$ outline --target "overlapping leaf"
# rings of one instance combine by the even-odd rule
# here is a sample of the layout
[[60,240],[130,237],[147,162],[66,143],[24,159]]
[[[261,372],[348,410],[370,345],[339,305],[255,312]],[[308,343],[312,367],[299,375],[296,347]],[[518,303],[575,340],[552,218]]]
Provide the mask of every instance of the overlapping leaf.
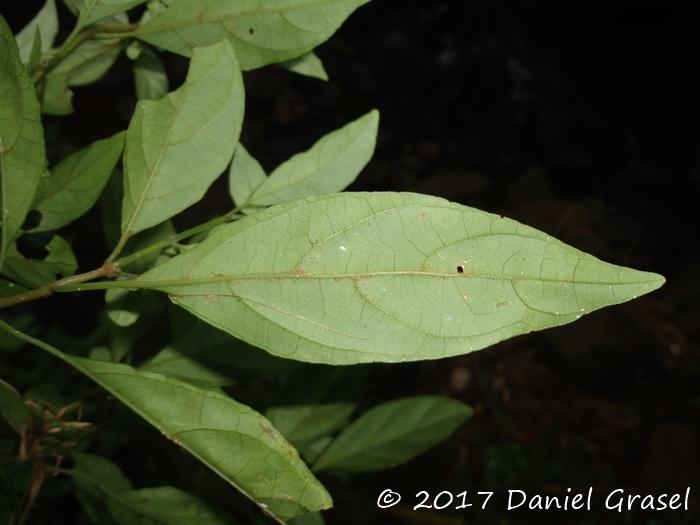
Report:
[[68,276],[74,274],[78,266],[76,258],[68,241],[58,235],[54,235],[50,242],[45,247],[48,253],[44,259],[31,259],[23,256],[14,245],[9,246],[3,269],[3,273],[22,285],[30,287],[38,287],[55,281],[57,277]]
[[134,286],[165,290],[172,300],[213,325],[274,354],[303,361],[343,364],[377,361],[406,361],[447,357],[477,350],[516,335],[568,323],[593,310],[637,297],[663,285],[663,276],[608,264],[515,221],[436,198],[414,194],[386,193],[345,193],[298,201],[270,208],[213,231],[204,242],[133,281]]
[[189,73],[184,85],[161,100],[139,102],[127,132],[125,157],[124,196],[122,210],[122,235],[125,237],[166,220],[197,201],[230,161],[240,132],[243,117],[244,95],[242,79],[234,51],[227,40],[209,47],[196,49],[192,58]]
[[78,5],[80,13],[80,17],[82,24],[86,25],[91,24],[97,21],[116,14],[122,13],[138,5],[146,2],[148,0],[82,0],[73,2]]
[[405,462],[447,438],[458,426],[471,416],[472,412],[470,408],[462,403],[442,396],[415,396],[384,403],[368,411],[351,424],[327,447],[314,464],[314,470],[372,471],[392,467]]
[[93,206],[99,197],[122,153],[125,133],[121,132],[107,139],[99,140],[69,156],[63,160],[52,169],[47,188],[41,192],[33,207],[41,213],[42,219],[35,231],[43,231],[57,229],[71,222],[81,216]]
[[[242,160],[234,160],[231,173],[235,179],[237,163],[241,165],[240,171],[254,182],[260,181],[244,201],[241,197],[246,192],[232,190],[238,206],[242,208],[268,206],[311,196],[339,192],[352,183],[370,159],[374,151],[380,114],[374,110],[362,117],[324,136],[307,151],[295,155],[280,165],[266,178],[256,174],[255,160],[249,160],[247,152],[241,151]],[[253,182],[246,181],[245,189],[253,186]]]
[[0,235],[0,267],[2,266],[8,247],[19,231],[30,206],[40,179],[46,167],[43,130],[40,118],[40,108],[32,82],[21,62],[14,37],[4,18],[0,17],[0,92],[2,96],[0,107],[0,220],[2,229]]
[[268,513],[280,520],[286,520],[300,514],[331,507],[330,497],[299,457],[295,449],[259,413],[219,392],[200,388],[157,374],[136,370],[128,366],[98,361],[66,355],[53,348],[53,353],[83,372],[162,432],[171,440],[184,448],[262,507]]
[[19,50],[19,54],[21,59],[24,64],[29,64],[33,49],[37,46],[37,38],[38,40],[38,52],[45,52],[51,48],[58,31],[58,20],[55,3],[55,0],[46,0],[44,5],[30,22],[16,35],[16,39]]
[[194,47],[211,45],[225,38],[234,45],[243,70],[253,69],[268,64],[301,56],[329,38],[352,12],[370,0],[241,0],[233,2],[229,0],[210,0],[202,1],[176,0],[169,8],[153,17],[139,28],[136,36],[150,43],[176,53],[190,55]]

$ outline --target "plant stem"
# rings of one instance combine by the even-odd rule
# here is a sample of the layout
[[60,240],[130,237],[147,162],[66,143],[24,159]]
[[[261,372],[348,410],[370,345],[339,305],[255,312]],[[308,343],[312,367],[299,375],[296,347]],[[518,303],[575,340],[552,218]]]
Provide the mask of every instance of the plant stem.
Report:
[[119,273],[119,266],[113,263],[105,263],[102,267],[80,274],[66,277],[38,288],[7,297],[0,297],[0,309],[8,307],[16,304],[20,304],[51,295],[65,286],[75,285],[81,283],[102,277],[113,277]]
[[32,79],[35,85],[40,83],[45,77],[77,48],[94,34],[94,29],[90,28],[83,30],[78,22],[73,30],[63,43],[49,59],[45,64],[40,65],[38,69],[33,72]]
[[[240,209],[235,207],[235,209],[221,216],[215,218],[172,236],[114,261],[114,264],[124,267],[149,254],[162,249],[173,245],[183,240],[203,232],[208,231],[219,225],[230,221]],[[119,243],[108,260],[113,260],[122,250],[126,241]]]

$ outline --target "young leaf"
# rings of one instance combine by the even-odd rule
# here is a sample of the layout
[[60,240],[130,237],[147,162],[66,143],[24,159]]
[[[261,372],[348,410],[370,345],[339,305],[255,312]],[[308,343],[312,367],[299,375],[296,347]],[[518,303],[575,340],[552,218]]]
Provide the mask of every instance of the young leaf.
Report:
[[0,267],[2,267],[8,247],[17,235],[29,209],[42,174],[46,168],[46,162],[43,131],[40,116],[40,108],[32,82],[21,62],[14,37],[4,18],[0,15],[0,91],[3,101],[0,105],[0,221],[1,225],[0,242]]
[[110,16],[124,12],[138,5],[146,2],[148,0],[83,0],[79,3],[80,19],[82,24],[87,25]]
[[184,85],[161,100],[139,102],[128,129],[126,139],[124,189],[122,212],[122,239],[164,221],[201,199],[205,191],[229,163],[239,136],[243,117],[244,97],[242,78],[233,49],[226,40],[221,43],[194,51],[188,75]]
[[204,242],[130,282],[135,286],[165,290],[172,300],[209,323],[271,353],[296,360],[340,364],[380,361],[391,362],[441,358],[470,352],[523,333],[569,323],[594,310],[629,300],[662,286],[663,276],[608,264],[518,222],[433,197],[398,193],[342,193],[279,205],[215,229]]
[[52,46],[58,31],[58,21],[55,3],[55,0],[46,0],[44,5],[35,16],[16,36],[16,41],[18,46],[20,59],[25,64],[29,64],[32,51],[36,41],[40,42],[39,50],[43,53],[49,50]]
[[[23,339],[37,345],[81,371],[153,425],[171,440],[192,454],[243,493],[281,523],[297,515],[330,507],[332,502],[326,490],[316,479],[299,457],[297,452],[259,413],[219,392],[200,388],[157,374],[136,370],[129,366],[92,360],[66,354],[38,340],[22,334]],[[16,334],[14,330],[0,320],[2,328]]]
[[236,204],[240,206],[244,204],[255,190],[265,181],[266,177],[264,170],[257,160],[253,158],[243,145],[240,142],[236,147],[235,153],[229,171],[229,187],[231,196]]
[[281,65],[292,72],[305,76],[318,79],[325,81],[329,80],[328,74],[327,74],[321,61],[313,51],[311,51],[297,58],[283,62]]
[[415,396],[401,399],[376,406],[365,413],[347,427],[325,450],[314,464],[314,471],[326,470],[365,471],[379,470],[402,464],[447,438],[460,425],[471,416],[472,411],[467,405],[449,398],[438,396]]
[[123,289],[106,290],[105,297],[106,308],[108,317],[118,326],[123,327],[128,327],[135,323],[138,319],[140,311],[141,298],[139,294]]
[[99,140],[65,158],[51,170],[51,175],[48,180],[48,187],[38,197],[32,208],[42,213],[41,223],[33,231],[44,231],[57,229],[77,219],[89,210],[96,202],[122,153],[125,133],[120,132],[107,139]]
[[234,2],[227,0],[211,0],[200,2],[177,0],[166,10],[153,16],[149,21],[140,26],[136,34],[140,39],[173,52],[189,56],[194,47],[211,45],[225,38],[234,45],[243,71],[301,56],[329,38],[352,12],[370,0],[242,0]]
[[30,288],[37,287],[56,281],[57,276],[67,276],[75,274],[78,265],[70,244],[60,236],[54,235],[46,247],[48,254],[46,258],[42,260],[26,258],[19,253],[14,245],[9,247],[2,273],[21,284]]
[[156,100],[161,98],[167,94],[169,88],[169,84],[166,72],[162,62],[156,53],[149,47],[144,46],[141,50],[140,54],[134,63],[134,76],[136,93],[139,100]]
[[313,145],[308,151],[295,155],[275,169],[252,193],[244,205],[261,206],[276,204],[310,196],[343,191],[354,180],[373,155],[376,140],[379,115],[375,109],[364,116],[325,136]]

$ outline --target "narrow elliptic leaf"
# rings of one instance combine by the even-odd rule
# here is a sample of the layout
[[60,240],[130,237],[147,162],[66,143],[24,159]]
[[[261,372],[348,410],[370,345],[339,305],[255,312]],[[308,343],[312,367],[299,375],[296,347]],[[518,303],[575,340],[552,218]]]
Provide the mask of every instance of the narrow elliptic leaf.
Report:
[[59,277],[74,275],[78,265],[70,244],[60,236],[54,235],[50,242],[46,245],[47,257],[41,260],[26,258],[18,252],[13,244],[8,250],[4,266],[1,272],[20,284],[31,288],[41,286],[53,282]]
[[248,198],[246,204],[252,206],[262,206],[276,204],[311,196],[339,192],[343,190],[354,180],[370,159],[374,151],[380,114],[374,110],[364,116],[325,136],[317,142],[308,151],[295,155],[275,169],[270,175]]
[[277,430],[284,435],[286,439],[298,449],[302,449],[312,444],[318,439],[338,430],[346,424],[355,408],[355,403],[330,403],[326,404],[317,404],[273,407],[267,410],[266,416]]
[[21,62],[14,37],[4,18],[0,15],[0,91],[3,101],[0,105],[0,225],[2,229],[0,235],[0,268],[3,263],[7,249],[19,232],[32,201],[40,179],[46,165],[43,130],[40,117],[40,107],[33,84]]
[[80,19],[83,25],[88,25],[107,17],[124,12],[138,5],[146,2],[148,0],[83,0],[79,3]]
[[93,488],[95,482],[100,482],[103,489],[116,493],[128,491],[132,489],[131,483],[124,475],[119,467],[109,460],[99,455],[89,454],[84,452],[72,451],[71,455],[75,463],[74,469],[82,475],[76,477],[76,484],[79,488],[88,490]]
[[125,133],[121,132],[107,139],[99,140],[67,157],[52,168],[47,187],[32,207],[41,213],[42,217],[40,224],[34,231],[44,231],[57,229],[68,224],[83,215],[95,204],[114,169],[122,153]]
[[121,50],[122,42],[118,39],[109,39],[99,40],[91,39],[84,42],[54,69],[50,76],[60,76],[65,77],[67,86],[80,86],[92,83],[100,79],[111,67],[117,58]]
[[11,385],[0,379],[0,418],[4,419],[14,431],[15,430],[18,434],[22,435],[27,425],[32,419],[31,413],[20,395]]
[[241,0],[234,2],[227,0],[207,0],[203,2],[176,0],[168,9],[154,16],[139,28],[136,36],[150,43],[176,53],[189,56],[193,47],[210,45],[226,38],[234,45],[243,71],[301,56],[329,38],[352,12],[370,0]]
[[164,97],[167,93],[169,88],[169,84],[166,71],[163,64],[157,54],[149,47],[143,47],[139,56],[134,62],[134,76],[136,93],[139,100],[156,100]]
[[301,75],[326,81],[330,79],[321,61],[313,51],[311,51],[297,58],[280,63],[285,68],[293,72]]
[[240,142],[236,147],[235,153],[229,171],[229,187],[231,196],[236,204],[240,206],[246,203],[252,193],[265,181],[266,177],[265,171],[256,159],[252,157],[243,145]]
[[369,471],[389,468],[406,462],[445,439],[472,414],[472,409],[460,402],[443,396],[419,396],[405,398],[379,405],[369,410],[348,426],[324,451],[314,464],[314,471],[326,470]]
[[605,263],[532,228],[512,220],[433,197],[406,193],[344,193],[302,200],[273,207],[214,230],[204,242],[133,281],[134,286],[165,290],[172,300],[209,323],[271,353],[296,360],[340,364],[380,361],[389,362],[442,358],[477,350],[514,336],[571,322],[593,310],[630,300],[660,287],[665,282],[662,276]]
[[45,52],[50,49],[54,41],[58,31],[58,21],[55,3],[55,0],[47,0],[44,5],[35,16],[16,36],[16,41],[18,46],[20,59],[25,64],[29,63],[35,41],[39,38],[41,52]]
[[244,94],[242,78],[232,46],[225,40],[214,46],[196,49],[193,54],[187,79],[182,87],[158,101],[140,101],[130,123],[126,138],[124,192],[122,211],[122,235],[125,237],[166,220],[201,199],[205,191],[222,172],[231,159],[241,128],[244,106]]
[[328,508],[332,503],[330,497],[299,457],[297,452],[259,413],[219,392],[200,388],[154,373],[136,370],[128,366],[92,360],[68,355],[52,349],[53,353],[83,372],[149,422],[175,443],[188,451],[255,502],[266,512],[281,522],[303,513]]

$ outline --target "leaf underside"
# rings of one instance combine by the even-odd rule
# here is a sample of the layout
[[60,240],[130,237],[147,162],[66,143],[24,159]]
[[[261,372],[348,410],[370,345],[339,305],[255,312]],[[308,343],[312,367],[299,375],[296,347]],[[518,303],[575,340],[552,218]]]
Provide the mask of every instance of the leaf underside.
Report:
[[626,301],[658,288],[665,280],[659,275],[609,264],[515,221],[429,196],[404,193],[343,193],[303,200],[273,207],[215,230],[203,243],[133,281],[137,286],[165,290],[172,300],[211,324],[276,355],[302,361],[343,364],[378,361],[391,362],[441,358],[474,351],[516,335],[568,323],[598,308]]

